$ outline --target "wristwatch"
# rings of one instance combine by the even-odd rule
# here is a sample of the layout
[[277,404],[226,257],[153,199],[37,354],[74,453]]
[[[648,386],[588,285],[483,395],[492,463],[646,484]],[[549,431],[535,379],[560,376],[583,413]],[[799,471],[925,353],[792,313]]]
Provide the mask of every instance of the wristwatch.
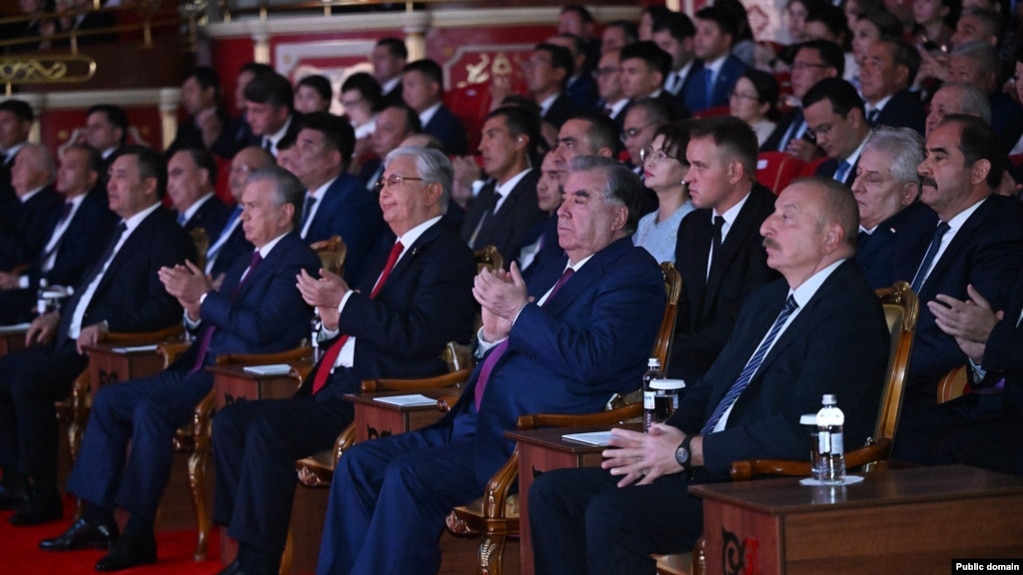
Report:
[[675,451],[675,458],[677,463],[684,468],[688,468],[690,463],[691,457],[690,444],[694,436],[692,435],[687,435]]

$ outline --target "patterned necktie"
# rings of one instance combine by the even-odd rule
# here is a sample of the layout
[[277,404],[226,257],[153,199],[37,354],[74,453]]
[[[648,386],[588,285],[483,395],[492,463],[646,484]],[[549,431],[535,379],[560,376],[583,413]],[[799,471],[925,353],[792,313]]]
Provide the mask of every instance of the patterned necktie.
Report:
[[867,112],[867,118],[868,124],[872,127],[876,125],[880,113],[880,109],[873,109]]
[[300,230],[305,230],[306,225],[312,211],[318,200],[312,194],[307,194],[304,201],[301,221]]
[[841,183],[845,183],[848,173],[851,168],[851,164],[847,160],[842,160],[839,164],[834,174],[834,180]]
[[[474,391],[475,404],[478,411],[486,387],[489,381],[490,375],[495,365],[508,349],[510,339],[507,338],[496,346],[485,359],[480,371]],[[542,305],[545,305],[551,301],[560,290],[574,274],[574,269],[570,267],[564,271],[562,275],[556,283],[551,289],[549,294]]]
[[[197,372],[203,368],[216,327],[215,325],[208,325],[203,333],[198,350],[196,360],[191,373]],[[263,258],[257,249],[251,257],[250,264],[246,269],[235,288],[232,291],[230,298],[233,302],[244,286],[254,274],[257,267],[261,262]]]
[[725,412],[733,405],[740,395],[749,384],[762,363],[768,351],[784,325],[793,312],[797,309],[798,305],[790,293],[784,307],[767,334],[747,363],[744,369],[728,391],[718,404],[711,416],[701,430],[701,435],[712,433]]
[[710,108],[713,104],[714,80],[714,72],[709,68],[704,68],[705,80],[705,108]]
[[[318,367],[313,383],[312,394],[316,394],[326,383],[333,367],[342,348],[349,339],[349,334],[343,334],[327,350]],[[399,240],[393,246],[385,266],[371,292],[370,299],[375,299],[394,267],[404,247]]]
[[921,264],[916,273],[911,284],[911,288],[915,293],[919,294],[923,284],[933,264],[937,253],[940,247],[943,236],[951,228],[946,222],[939,222],[934,234],[932,241],[927,250]]

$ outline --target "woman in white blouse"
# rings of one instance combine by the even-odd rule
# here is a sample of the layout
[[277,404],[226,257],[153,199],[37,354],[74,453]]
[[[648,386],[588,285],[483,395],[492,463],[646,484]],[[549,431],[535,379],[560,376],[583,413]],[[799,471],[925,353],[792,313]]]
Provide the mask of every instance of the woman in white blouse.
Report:
[[644,185],[656,193],[658,200],[658,209],[642,217],[633,236],[634,245],[642,247],[652,254],[658,262],[674,262],[677,231],[682,218],[694,209],[690,200],[685,179],[689,166],[685,159],[685,152],[688,144],[690,123],[687,121],[663,125],[658,129],[650,146],[643,151]]

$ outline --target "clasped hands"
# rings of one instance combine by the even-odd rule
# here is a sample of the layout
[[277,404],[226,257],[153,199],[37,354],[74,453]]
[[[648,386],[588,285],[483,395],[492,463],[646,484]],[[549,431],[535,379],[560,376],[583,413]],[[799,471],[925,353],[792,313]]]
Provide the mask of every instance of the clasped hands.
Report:
[[935,317],[936,325],[945,333],[954,337],[959,346],[975,364],[981,365],[987,340],[995,326],[1005,316],[1003,311],[994,311],[989,302],[976,291],[972,285],[967,285],[968,300],[960,300],[944,294],[938,294],[934,300],[927,303],[929,309]]
[[338,308],[344,296],[350,289],[344,279],[337,275],[321,268],[319,272],[319,278],[312,277],[304,268],[296,277],[297,283],[296,285],[303,299],[307,304],[316,308],[326,330],[336,331],[338,327],[340,314]]
[[514,261],[508,270],[499,270],[482,269],[475,278],[472,293],[482,308],[483,337],[487,342],[492,343],[508,337],[512,323],[524,306],[533,300],[528,294],[527,288],[516,263]]
[[683,432],[674,426],[654,422],[647,433],[619,428],[611,429],[610,448],[601,452],[604,458],[601,467],[615,476],[623,476],[616,486],[621,488],[631,484],[646,485],[651,483],[659,477],[683,471],[683,467],[679,465],[675,458],[676,450],[686,436]]
[[158,271],[158,276],[168,294],[176,298],[185,310],[189,318],[193,321],[199,321],[200,298],[213,289],[212,281],[203,271],[190,261],[186,260],[184,264],[179,264],[172,267],[161,267]]

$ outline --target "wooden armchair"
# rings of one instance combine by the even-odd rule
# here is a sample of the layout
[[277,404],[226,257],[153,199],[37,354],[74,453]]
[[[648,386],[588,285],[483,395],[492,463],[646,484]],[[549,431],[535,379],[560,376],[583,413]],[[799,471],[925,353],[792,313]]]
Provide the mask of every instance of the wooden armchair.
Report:
[[[483,497],[469,504],[454,508],[446,520],[447,529],[456,535],[482,535],[477,555],[477,570],[479,574],[500,575],[505,542],[508,537],[518,535],[520,529],[519,497],[511,491],[517,480],[518,463],[518,447],[508,461],[492,476],[485,489]],[[643,415],[642,403],[637,398],[631,401],[633,393],[625,397],[615,394],[608,403],[607,411],[587,414],[541,414],[520,416],[517,422],[518,429],[532,429],[540,427],[574,427],[592,425],[610,425],[625,422]],[[659,358],[666,370],[669,360],[677,313],[678,300],[682,286],[681,276],[669,261],[661,264],[667,299],[666,306],[651,356]],[[452,403],[449,398],[442,398],[439,403],[442,409]]]
[[347,253],[347,247],[340,235],[336,235],[327,239],[312,243],[310,247],[317,253],[320,258],[322,268],[337,275],[342,275]]
[[[910,355],[912,348],[919,307],[918,299],[907,282],[901,281],[890,287],[877,290],[877,294],[882,302],[891,337],[891,348],[886,380],[883,388],[873,438],[868,438],[866,446],[845,453],[846,468],[861,468],[865,471],[885,467],[890,456],[898,423]],[[733,462],[730,472],[732,481],[746,480],[765,475],[792,476],[810,476],[810,465],[808,461],[754,459]],[[705,566],[704,541],[702,536],[694,548],[691,575],[704,574]],[[664,574],[679,573],[673,565],[681,563],[678,559],[668,556],[658,560],[658,572]]]
[[198,227],[192,229],[189,234],[196,248],[196,266],[200,269],[205,269],[206,263],[206,256],[210,243],[210,239],[207,232],[204,228]]
[[962,396],[965,392],[968,385],[968,377],[969,371],[965,364],[948,372],[939,382],[937,390],[937,402],[940,404]]

